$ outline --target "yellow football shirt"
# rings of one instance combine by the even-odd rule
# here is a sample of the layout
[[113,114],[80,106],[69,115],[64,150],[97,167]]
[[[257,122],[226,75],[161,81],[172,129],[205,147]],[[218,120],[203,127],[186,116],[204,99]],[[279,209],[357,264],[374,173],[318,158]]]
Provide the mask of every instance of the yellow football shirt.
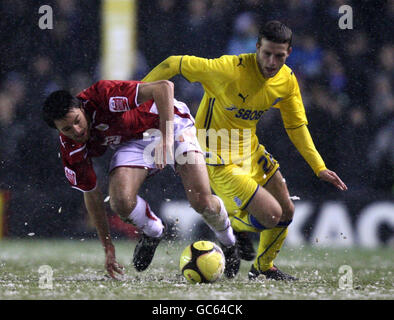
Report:
[[256,125],[265,112],[272,107],[279,108],[285,128],[291,140],[310,165],[317,175],[325,167],[324,163],[314,146],[306,127],[307,123],[305,111],[296,77],[290,68],[285,64],[274,77],[265,79],[262,75],[258,67],[255,54],[242,54],[238,56],[226,55],[216,59],[208,59],[191,56],[173,56],[166,59],[148,74],[142,81],[154,81],[162,79],[169,79],[178,73],[191,82],[201,82],[205,92],[196,115],[196,126],[198,130],[198,137],[202,148],[208,151],[207,163],[213,165],[236,163],[248,157],[258,148],[259,142],[256,133]]

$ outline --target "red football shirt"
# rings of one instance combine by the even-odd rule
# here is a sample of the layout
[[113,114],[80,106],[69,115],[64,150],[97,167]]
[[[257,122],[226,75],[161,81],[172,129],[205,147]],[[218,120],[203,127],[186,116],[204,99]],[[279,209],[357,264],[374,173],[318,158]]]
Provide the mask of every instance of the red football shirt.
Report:
[[[96,184],[96,175],[94,171],[91,158],[103,155],[110,144],[114,145],[122,143],[131,139],[142,139],[145,131],[152,128],[159,129],[159,117],[156,106],[153,100],[137,105],[138,87],[139,81],[117,81],[101,80],[77,95],[78,98],[83,101],[83,107],[87,115],[91,119],[90,136],[88,142],[84,144],[78,143],[60,133],[61,155],[66,176],[72,187],[82,191],[89,191],[95,188]],[[178,114],[182,117],[188,117],[188,114],[181,114],[178,109],[174,106],[174,112]]]

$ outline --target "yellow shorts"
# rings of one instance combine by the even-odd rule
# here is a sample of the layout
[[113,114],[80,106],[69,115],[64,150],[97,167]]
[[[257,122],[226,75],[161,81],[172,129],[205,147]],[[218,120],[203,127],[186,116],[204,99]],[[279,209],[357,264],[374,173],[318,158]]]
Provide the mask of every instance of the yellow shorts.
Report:
[[213,166],[207,165],[208,172],[212,189],[223,201],[229,216],[236,216],[247,222],[249,218],[245,209],[257,191],[259,186],[264,186],[279,168],[279,163],[266,151],[264,146],[259,145],[258,149],[254,152],[250,158],[240,163],[234,164]]

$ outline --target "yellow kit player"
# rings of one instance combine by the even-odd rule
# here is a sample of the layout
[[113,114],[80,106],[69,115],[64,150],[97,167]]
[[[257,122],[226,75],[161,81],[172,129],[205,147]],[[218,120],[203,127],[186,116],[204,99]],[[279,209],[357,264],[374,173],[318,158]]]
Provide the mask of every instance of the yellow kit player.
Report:
[[[284,126],[291,141],[319,178],[332,184],[342,191],[348,189],[335,172],[326,168],[325,164],[315,147],[307,127],[307,119],[296,77],[293,72],[285,63],[291,52],[292,31],[279,21],[269,21],[259,31],[255,54],[225,55],[216,59],[206,59],[193,56],[172,56],[157,65],[142,81],[154,81],[171,78],[179,73],[190,82],[200,82],[205,91],[196,116],[196,123],[200,143],[207,153],[207,166],[212,189],[224,202],[237,236],[239,254],[244,260],[254,259],[247,250],[246,232],[260,232],[260,240],[256,257],[249,273],[249,279],[256,279],[261,273],[267,278],[278,280],[295,280],[296,278],[281,271],[273,263],[287,235],[287,228],[293,219],[294,207],[285,182],[279,170],[279,164],[259,142],[256,133],[256,126],[263,113],[272,107],[280,109]],[[237,274],[240,264],[240,259],[234,259],[233,252],[226,252],[226,267],[225,274],[230,278]]]

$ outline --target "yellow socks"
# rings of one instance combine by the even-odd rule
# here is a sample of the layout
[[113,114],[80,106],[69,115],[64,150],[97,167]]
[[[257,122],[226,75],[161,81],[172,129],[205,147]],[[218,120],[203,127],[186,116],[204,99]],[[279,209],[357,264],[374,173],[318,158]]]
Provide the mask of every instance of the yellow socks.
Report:
[[288,232],[287,226],[281,226],[270,229],[265,229],[260,232],[260,240],[256,258],[254,262],[254,266],[257,270],[261,271],[265,271],[273,267],[273,262],[280,250],[283,244]]

